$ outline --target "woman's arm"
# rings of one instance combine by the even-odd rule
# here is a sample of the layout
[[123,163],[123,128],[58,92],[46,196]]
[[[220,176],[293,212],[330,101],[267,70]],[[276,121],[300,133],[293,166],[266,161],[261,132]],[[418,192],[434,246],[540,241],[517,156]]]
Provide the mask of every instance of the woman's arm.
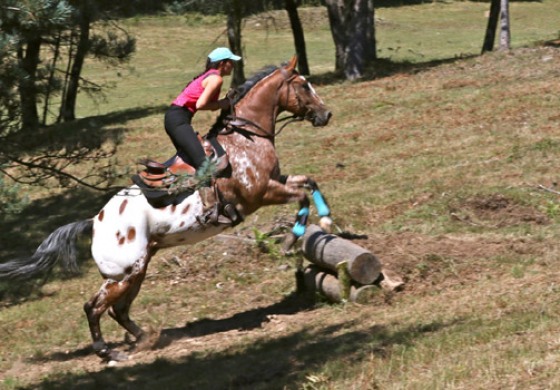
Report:
[[204,90],[202,94],[196,103],[197,110],[214,110],[223,109],[229,107],[229,103],[228,99],[223,99],[216,101],[210,101],[211,97],[220,92],[222,86],[223,80],[221,76],[217,75],[211,75],[204,79],[202,83]]

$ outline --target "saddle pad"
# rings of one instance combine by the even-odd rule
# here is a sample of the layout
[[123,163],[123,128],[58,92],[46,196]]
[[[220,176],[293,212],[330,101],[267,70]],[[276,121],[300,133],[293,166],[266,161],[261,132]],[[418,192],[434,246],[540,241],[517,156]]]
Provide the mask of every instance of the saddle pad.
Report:
[[162,188],[160,189],[151,187],[146,184],[139,175],[133,175],[132,178],[133,183],[137,185],[141,190],[150,205],[155,208],[161,208],[166,207],[170,205],[176,205],[180,203],[189,196],[193,194],[196,191],[193,189],[187,189],[183,192],[173,193],[170,194],[167,190]]

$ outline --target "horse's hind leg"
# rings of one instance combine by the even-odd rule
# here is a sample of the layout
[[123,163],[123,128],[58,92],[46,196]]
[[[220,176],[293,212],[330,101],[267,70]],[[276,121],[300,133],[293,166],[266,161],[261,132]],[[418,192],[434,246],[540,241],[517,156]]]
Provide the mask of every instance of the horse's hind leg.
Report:
[[146,273],[145,271],[139,274],[135,278],[130,281],[131,285],[127,293],[117,302],[113,306],[109,308],[108,313],[111,317],[132,335],[133,335],[137,342],[141,341],[145,333],[135,322],[130,319],[129,314],[130,308],[134,300],[137,296],[139,292]]
[[129,318],[128,313],[132,302],[139,292],[141,284],[144,278],[148,262],[147,260],[135,264],[126,276],[120,281],[110,279],[106,280],[98,292],[83,306],[86,313],[93,342],[93,347],[96,354],[100,357],[106,360],[127,360],[127,355],[121,352],[111,350],[103,338],[100,327],[100,319],[104,312],[108,310],[111,316],[137,339],[142,337],[143,331]]
[[89,301],[84,304],[84,310],[86,313],[93,343],[93,349],[98,356],[105,360],[114,360],[118,361],[127,359],[127,356],[117,351],[111,350],[103,338],[100,325],[100,319],[104,312],[111,306],[113,302],[119,299],[129,283],[123,282],[119,282],[109,279],[104,283],[100,289]]

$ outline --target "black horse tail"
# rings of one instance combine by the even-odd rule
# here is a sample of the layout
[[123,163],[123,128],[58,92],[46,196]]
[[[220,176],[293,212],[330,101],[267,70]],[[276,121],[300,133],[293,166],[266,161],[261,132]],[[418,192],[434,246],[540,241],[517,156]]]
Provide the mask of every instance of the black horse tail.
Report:
[[37,249],[31,257],[12,260],[4,263],[0,263],[0,279],[30,279],[45,272],[50,271],[56,263],[60,260],[64,268],[69,271],[76,273],[79,271],[76,256],[76,242],[77,238],[80,234],[92,232],[93,219],[90,219],[68,224],[57,229],[48,236]]

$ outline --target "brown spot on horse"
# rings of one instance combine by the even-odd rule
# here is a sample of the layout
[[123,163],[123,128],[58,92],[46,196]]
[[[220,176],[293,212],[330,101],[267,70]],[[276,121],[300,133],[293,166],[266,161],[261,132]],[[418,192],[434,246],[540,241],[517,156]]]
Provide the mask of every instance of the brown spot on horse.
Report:
[[119,211],[119,215],[122,215],[125,210],[126,206],[127,206],[128,200],[126,199],[124,199],[120,206]]
[[135,240],[136,234],[136,229],[133,227],[129,227],[127,233],[127,238],[128,242],[132,242]]

